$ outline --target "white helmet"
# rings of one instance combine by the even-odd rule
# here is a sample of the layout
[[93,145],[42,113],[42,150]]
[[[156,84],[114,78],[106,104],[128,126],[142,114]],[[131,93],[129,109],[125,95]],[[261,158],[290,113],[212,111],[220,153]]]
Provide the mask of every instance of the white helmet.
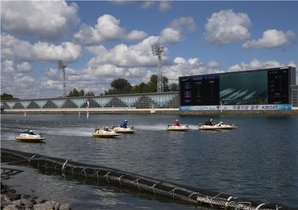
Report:
[[210,119],[210,123],[211,122],[214,120]]
[[177,120],[176,118],[176,122],[179,122],[178,118]]
[[123,120],[126,122],[127,122],[127,120]]

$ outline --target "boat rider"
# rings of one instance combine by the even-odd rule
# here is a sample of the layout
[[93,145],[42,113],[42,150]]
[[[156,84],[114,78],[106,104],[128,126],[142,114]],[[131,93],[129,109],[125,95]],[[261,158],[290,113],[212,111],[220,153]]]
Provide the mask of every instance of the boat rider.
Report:
[[127,120],[124,120],[120,125],[121,128],[127,128]]
[[173,126],[180,126],[179,121],[180,120],[176,119],[173,124],[175,125]]
[[214,125],[214,123],[212,119],[210,119],[204,123],[206,124],[204,125]]
[[28,129],[27,133],[33,135],[34,135],[34,134],[33,130],[29,129]]

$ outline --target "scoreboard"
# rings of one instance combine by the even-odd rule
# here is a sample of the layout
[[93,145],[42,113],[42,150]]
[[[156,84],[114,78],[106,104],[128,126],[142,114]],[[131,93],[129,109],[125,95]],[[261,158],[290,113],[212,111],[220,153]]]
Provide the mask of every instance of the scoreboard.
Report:
[[288,87],[289,79],[289,72],[286,70],[270,70],[272,71],[268,71],[268,104],[283,103],[288,103],[289,101],[289,91]]
[[[180,86],[180,90],[184,90],[182,92],[183,96],[180,98],[182,99],[181,104],[188,105],[215,105],[219,104],[219,75],[204,75],[202,76],[196,76],[190,77],[186,79],[181,79]],[[208,90],[207,92],[205,91]]]
[[233,105],[256,104],[290,104],[290,86],[296,84],[296,69],[293,67],[283,67],[281,68],[277,68],[253,70],[215,74],[199,75],[187,76],[179,77],[180,106],[199,106],[222,105]]

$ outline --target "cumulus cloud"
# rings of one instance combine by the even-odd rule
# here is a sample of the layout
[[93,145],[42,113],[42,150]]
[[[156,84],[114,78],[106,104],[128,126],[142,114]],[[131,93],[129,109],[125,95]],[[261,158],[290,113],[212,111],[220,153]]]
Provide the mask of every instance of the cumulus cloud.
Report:
[[279,31],[274,29],[271,29],[264,32],[263,33],[263,37],[257,40],[253,40],[247,41],[241,46],[245,49],[249,49],[253,48],[257,49],[266,48],[277,48],[286,46],[290,44],[296,37],[294,32],[290,30],[286,31],[288,32]]
[[14,61],[12,60],[4,60],[1,64],[1,71],[2,75],[4,73],[10,73],[14,72]]
[[160,36],[160,42],[163,43],[175,44],[181,41],[182,41],[183,37],[182,36],[181,31],[177,30],[173,28],[166,28],[162,30]]
[[236,13],[231,10],[221,10],[220,12],[214,13],[212,15],[207,21],[205,28],[205,41],[211,44],[223,45],[240,41],[250,38],[249,28],[251,27],[251,23],[250,19],[247,14],[241,13]]
[[48,68],[44,70],[44,73],[49,80],[59,80],[62,78],[58,78],[58,69]]
[[179,18],[178,18],[172,21],[170,24],[171,27],[178,30],[187,30],[191,32],[195,30],[196,29],[196,25],[195,20],[191,17],[181,17]]
[[31,65],[29,64],[31,63],[26,62],[22,62],[22,63],[17,65],[17,70],[20,72],[30,72],[32,69]]
[[[104,64],[109,63],[118,67],[123,67],[130,68],[143,66],[141,67],[152,66],[156,61],[156,57],[152,56],[151,45],[157,41],[157,37],[150,37],[135,45],[131,45],[129,46],[124,44],[120,44],[110,49],[107,49],[103,46],[99,46],[85,47],[88,51],[94,54],[94,56],[88,63],[89,66],[95,66]],[[167,60],[167,50],[165,47],[163,55],[163,60]]]
[[260,61],[257,59],[253,59],[252,61],[248,63],[242,62],[241,63],[230,67],[227,71],[229,72],[233,71],[250,70],[264,69],[277,67],[284,66],[286,66],[285,65],[277,61],[273,60],[264,61]]
[[181,17],[179,18],[174,20],[169,24],[170,26],[166,28],[161,31],[160,36],[159,42],[162,43],[164,43],[175,44],[184,40],[185,39],[183,35],[183,33],[186,33],[187,31],[192,32],[196,29],[196,24],[193,18],[191,17]]
[[76,26],[80,21],[77,16],[78,8],[76,4],[72,2],[69,6],[65,1],[1,1],[1,25],[2,29],[14,35],[32,36],[37,38],[43,41],[55,41],[69,35],[69,28]]
[[173,61],[173,63],[169,66],[165,66],[164,70],[162,71],[164,72],[166,77],[169,79],[169,83],[178,83],[178,77],[181,76],[195,75],[213,73],[220,72],[220,70],[218,70],[219,66],[219,63],[215,61],[212,61],[205,63],[201,61],[197,58],[191,58],[187,59],[180,57],[176,57]]
[[125,28],[119,26],[121,21],[117,19],[111,15],[107,14],[105,14],[97,19],[97,24],[93,27],[89,26],[85,24],[82,25],[79,32],[74,34],[73,37],[76,42],[80,44],[86,45],[90,45],[99,44],[105,42],[115,41],[122,40],[128,40],[132,41],[139,40],[143,39],[147,37],[147,34],[145,32],[136,30],[127,33]]
[[1,58],[6,59],[16,60],[23,61],[39,61],[37,60],[50,61],[57,60],[61,59],[67,62],[75,61],[82,56],[82,50],[81,46],[77,45],[70,42],[64,42],[59,45],[55,45],[45,42],[39,42],[32,44],[27,41],[20,40],[11,35],[3,33],[1,35],[1,48],[2,46],[1,54]]
[[159,11],[163,12],[171,9],[171,2],[165,1],[161,1],[159,4]]
[[153,6],[155,3],[154,1],[142,1],[141,6],[141,8],[146,9],[147,9]]

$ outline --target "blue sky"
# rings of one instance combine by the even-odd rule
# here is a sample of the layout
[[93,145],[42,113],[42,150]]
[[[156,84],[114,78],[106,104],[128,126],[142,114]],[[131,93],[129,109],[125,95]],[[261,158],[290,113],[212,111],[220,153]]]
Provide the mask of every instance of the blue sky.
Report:
[[133,85],[148,82],[152,74],[157,74],[157,56],[152,56],[151,45],[158,43],[164,47],[162,74],[169,79],[169,83],[178,83],[178,77],[182,76],[257,69],[284,66],[297,66],[298,60],[298,48],[297,44],[298,28],[298,1],[157,1],[39,1],[3,1],[1,3],[1,93],[11,94],[15,97],[22,99],[29,99],[59,97],[62,95],[62,71],[57,68],[57,60],[62,60],[67,63],[66,74],[66,85],[67,93],[75,88],[87,92],[92,91],[96,96],[111,88],[110,84],[114,79],[125,78]]

